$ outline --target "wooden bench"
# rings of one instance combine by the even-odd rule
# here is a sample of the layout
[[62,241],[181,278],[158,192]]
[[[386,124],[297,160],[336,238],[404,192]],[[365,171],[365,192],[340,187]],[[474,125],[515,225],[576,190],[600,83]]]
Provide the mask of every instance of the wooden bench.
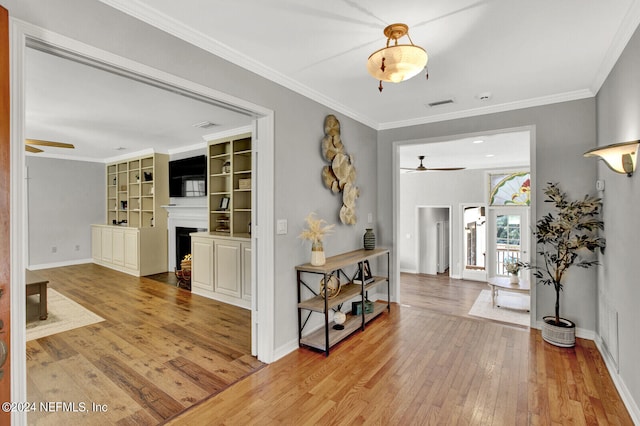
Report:
[[31,295],[39,294],[39,320],[46,320],[48,316],[47,307],[47,288],[48,280],[44,279],[36,273],[27,269],[26,272],[26,295],[27,297]]

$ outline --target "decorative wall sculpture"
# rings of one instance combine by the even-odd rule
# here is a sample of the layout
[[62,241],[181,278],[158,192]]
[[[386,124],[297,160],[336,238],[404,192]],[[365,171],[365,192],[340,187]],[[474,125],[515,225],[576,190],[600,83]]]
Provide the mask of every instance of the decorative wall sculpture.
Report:
[[340,219],[343,224],[355,225],[357,221],[355,201],[359,196],[359,188],[355,186],[356,176],[356,172],[353,162],[353,157],[345,152],[344,145],[341,140],[340,133],[340,124],[337,118],[333,115],[329,115],[325,117],[324,126],[325,135],[321,143],[323,156],[331,165],[324,166],[322,172],[322,178],[326,187],[334,193],[342,193],[342,206],[339,213]]

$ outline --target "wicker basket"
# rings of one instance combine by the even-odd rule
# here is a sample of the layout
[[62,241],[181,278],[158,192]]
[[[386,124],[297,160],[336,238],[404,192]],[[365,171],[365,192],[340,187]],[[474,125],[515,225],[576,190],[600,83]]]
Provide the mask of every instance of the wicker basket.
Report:
[[563,324],[563,326],[559,326],[555,325],[555,316],[543,316],[542,333],[542,338],[547,342],[560,347],[575,347],[575,323],[561,317],[560,320]]

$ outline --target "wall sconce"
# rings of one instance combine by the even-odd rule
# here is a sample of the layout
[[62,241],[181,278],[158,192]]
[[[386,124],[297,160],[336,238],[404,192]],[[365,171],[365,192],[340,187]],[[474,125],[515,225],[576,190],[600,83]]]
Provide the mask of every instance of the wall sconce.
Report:
[[637,159],[637,151],[640,140],[618,143],[592,149],[584,153],[584,157],[598,157],[602,158],[610,169],[621,174],[627,174],[628,177],[632,176],[636,169]]

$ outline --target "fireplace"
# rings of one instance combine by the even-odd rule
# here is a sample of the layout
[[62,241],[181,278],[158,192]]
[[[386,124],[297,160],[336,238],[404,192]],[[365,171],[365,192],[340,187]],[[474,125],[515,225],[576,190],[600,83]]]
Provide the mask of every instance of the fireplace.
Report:
[[190,233],[197,232],[203,230],[197,228],[181,227],[176,227],[175,230],[176,239],[175,237],[176,244],[175,248],[176,256],[176,268],[179,269],[180,267],[181,261],[186,255],[191,253],[191,240]]
[[[207,232],[207,205],[169,205],[163,207],[169,212],[168,223],[168,259],[169,271],[173,271],[180,268],[180,263],[186,254],[190,253],[190,249],[191,243],[189,233],[196,232]],[[179,233],[182,236],[178,237]]]

